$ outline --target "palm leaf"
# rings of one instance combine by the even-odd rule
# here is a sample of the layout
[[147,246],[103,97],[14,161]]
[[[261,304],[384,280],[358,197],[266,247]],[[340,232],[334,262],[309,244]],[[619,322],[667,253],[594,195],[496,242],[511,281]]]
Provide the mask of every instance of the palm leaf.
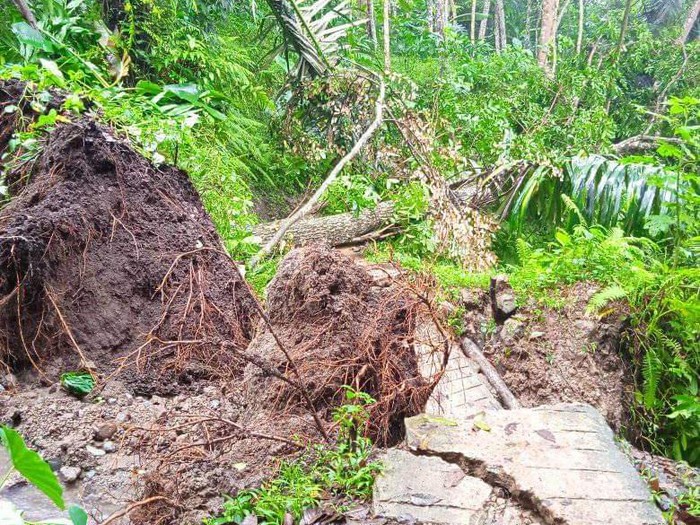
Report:
[[348,30],[357,25],[364,24],[366,20],[350,21],[351,10],[349,2],[345,0],[318,0],[310,2],[291,0],[267,0],[283,31],[287,45],[291,46],[300,56],[296,71],[299,76],[320,76],[330,70],[337,61],[337,53],[340,47],[337,42],[346,36]]

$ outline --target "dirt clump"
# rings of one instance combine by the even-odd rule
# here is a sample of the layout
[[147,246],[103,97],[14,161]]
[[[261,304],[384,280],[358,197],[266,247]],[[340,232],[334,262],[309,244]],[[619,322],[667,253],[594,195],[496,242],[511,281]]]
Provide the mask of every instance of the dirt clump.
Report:
[[139,374],[128,373],[134,392],[173,394],[172,383],[190,383],[194,378],[229,375],[243,368],[235,356],[210,342],[222,339],[244,349],[251,337],[256,317],[248,287],[223,249],[216,231],[187,175],[174,167],[155,167],[105,127],[86,119],[58,126],[46,139],[42,153],[32,165],[25,187],[0,213],[0,360],[18,370],[32,363],[45,378],[55,379],[60,372],[85,367],[102,374],[132,368]]
[[[344,402],[344,384],[370,394],[377,402],[371,407],[370,434],[381,445],[397,443],[403,431],[403,418],[421,412],[430,391],[430,385],[420,374],[413,346],[413,339],[417,315],[424,306],[416,295],[397,282],[390,286],[374,286],[374,281],[366,269],[335,250],[321,246],[312,246],[294,250],[284,259],[268,289],[267,304],[270,326],[262,326],[248,349],[250,353],[268,361],[278,370],[292,378],[297,377],[275,339],[275,335],[288,351],[314,407],[326,421],[330,421],[332,409]],[[293,415],[309,414],[308,404],[298,390],[289,384],[275,385],[276,380],[253,365],[247,365],[245,373],[246,395],[253,412],[259,417],[273,407],[277,413]]]

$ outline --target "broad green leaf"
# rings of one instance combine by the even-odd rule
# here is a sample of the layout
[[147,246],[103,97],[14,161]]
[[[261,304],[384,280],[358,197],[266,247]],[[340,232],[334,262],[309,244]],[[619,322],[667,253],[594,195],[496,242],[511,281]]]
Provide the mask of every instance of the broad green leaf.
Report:
[[71,393],[78,396],[83,396],[89,394],[95,386],[95,380],[88,372],[68,372],[61,375],[60,381],[62,386]]
[[46,51],[50,51],[52,48],[50,41],[39,31],[33,28],[27,22],[18,22],[12,25],[12,31],[16,36],[20,43],[36,49],[40,49]]
[[65,87],[65,79],[57,64],[54,61],[41,58],[39,60],[43,68],[47,70],[54,78],[59,86],[60,87]]
[[84,509],[80,507],[73,505],[68,509],[69,515],[73,524],[74,525],[87,525],[88,520],[88,516]]
[[62,511],[66,507],[62,497],[62,488],[50,467],[36,452],[27,448],[20,434],[7,426],[1,426],[0,431],[0,440],[6,448],[13,467],[28,481],[47,496]]
[[163,90],[167,92],[171,93],[181,99],[194,104],[200,101],[201,93],[196,84],[189,83],[187,84],[173,84],[164,86]]

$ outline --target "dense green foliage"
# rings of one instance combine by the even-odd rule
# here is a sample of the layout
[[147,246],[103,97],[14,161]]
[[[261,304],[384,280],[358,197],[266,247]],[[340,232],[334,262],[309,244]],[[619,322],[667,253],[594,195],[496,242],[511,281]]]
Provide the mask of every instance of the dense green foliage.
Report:
[[[315,211],[321,214],[359,212],[391,199],[400,234],[371,248],[368,258],[395,260],[407,268],[432,274],[445,294],[455,298],[463,287],[485,287],[493,272],[508,272],[518,295],[556,306],[551,290],[585,280],[601,288],[588,305],[589,316],[605,316],[615,301],[626,301],[631,314],[624,355],[635,365],[637,389],[632,421],[644,447],[700,466],[700,272],[700,46],[692,33],[684,46],[677,39],[691,2],[633,2],[630,20],[622,31],[625,1],[587,1],[579,51],[577,2],[565,2],[549,71],[537,61],[538,1],[505,0],[507,45],[496,51],[491,19],[484,40],[470,36],[470,3],[455,1],[457,20],[438,35],[427,23],[430,1],[398,1],[391,15],[391,74],[384,75],[383,51],[373,44],[364,24],[348,28],[344,45],[331,53],[338,62],[329,75],[300,79],[294,47],[283,47],[284,36],[269,4],[191,0],[100,2],[93,0],[30,0],[38,24],[32,28],[10,0],[0,0],[0,77],[28,81],[25,98],[42,116],[18,129],[4,155],[2,176],[37,156],[43,134],[62,122],[90,114],[110,124],[155,163],[170,162],[188,171],[231,256],[245,262],[261,248],[250,230],[257,222],[286,215],[311,193],[372,120],[376,77],[383,75],[388,87],[386,123],[331,186]],[[298,516],[324,493],[367,497],[377,465],[366,464],[371,446],[360,434],[365,421],[345,407],[337,414],[340,431],[338,448],[310,448],[302,459],[281,465],[278,477],[256,490],[244,492],[227,501],[223,517],[210,523],[236,522],[252,512],[271,523],[280,523],[287,511]],[[427,216],[432,196],[424,175],[428,164],[446,182],[477,180],[486,197],[477,206],[499,224],[492,246],[500,262],[487,273],[472,273],[444,252],[435,240],[435,217]],[[260,296],[275,273],[279,252],[245,276]],[[619,144],[634,136],[652,137],[644,148],[624,149]],[[67,95],[60,108],[46,110],[56,88]],[[360,397],[350,407],[362,407],[367,400]],[[9,105],[3,113],[21,111]]]

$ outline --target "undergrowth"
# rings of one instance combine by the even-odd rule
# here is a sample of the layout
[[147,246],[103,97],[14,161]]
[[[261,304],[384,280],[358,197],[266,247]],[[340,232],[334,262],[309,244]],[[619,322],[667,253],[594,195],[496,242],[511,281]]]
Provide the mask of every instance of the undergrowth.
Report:
[[282,525],[287,515],[291,515],[295,521],[302,519],[304,511],[318,505],[322,499],[332,499],[337,510],[341,510],[354,501],[370,499],[375,477],[381,470],[381,464],[371,460],[372,442],[365,436],[369,414],[368,407],[375,401],[367,394],[345,386],[346,403],[335,410],[333,418],[338,430],[335,446],[317,445],[308,447],[302,456],[294,460],[281,462],[276,476],[263,483],[260,488],[241,491],[234,497],[230,497],[224,502],[222,515],[204,520],[206,525],[222,525],[230,523],[240,523],[249,515],[256,516],[261,524]]

